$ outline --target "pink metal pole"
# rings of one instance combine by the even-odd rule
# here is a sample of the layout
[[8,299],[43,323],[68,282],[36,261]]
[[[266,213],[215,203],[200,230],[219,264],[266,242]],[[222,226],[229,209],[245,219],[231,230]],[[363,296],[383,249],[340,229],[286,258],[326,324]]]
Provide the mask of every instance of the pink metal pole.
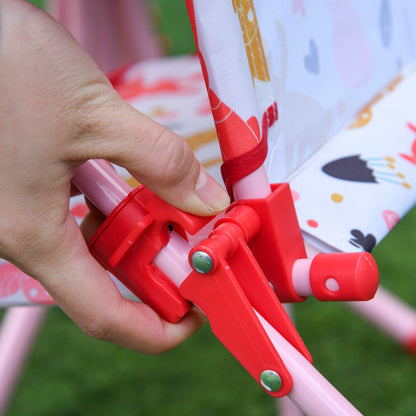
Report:
[[385,289],[379,287],[375,297],[371,300],[367,302],[349,302],[344,304],[358,313],[384,332],[388,334],[411,353],[416,354],[416,311],[411,307]]
[[263,318],[258,314],[259,319],[267,333],[280,355],[289,371],[294,381],[294,385],[292,390],[288,396],[306,415],[313,416],[358,416],[362,414],[338,392],[314,367]]
[[[276,407],[278,416],[305,416],[304,412],[289,398],[286,396],[279,399],[276,399],[275,402]],[[294,317],[293,304],[283,304],[284,309],[294,324]]]
[[[108,163],[103,160],[89,160],[78,168],[72,180],[75,186],[104,214],[108,216],[127,195],[132,189],[114,170]],[[153,261],[156,266],[169,277],[174,283],[179,285],[192,271],[187,259],[191,246],[184,240],[172,232],[168,244],[158,254]]]
[[105,161],[98,159],[96,160],[92,159],[80,166],[76,171],[72,180],[73,184],[94,204],[104,215],[108,216],[121,201],[131,192],[132,188],[116,173],[111,165]]
[[249,199],[265,198],[270,195],[271,191],[270,185],[266,169],[264,165],[262,166],[233,185],[233,190],[234,196],[236,200]]
[[[416,310],[407,304],[383,287],[379,286],[376,295],[372,300],[364,302],[345,302],[344,306],[351,309],[391,337],[411,353],[416,355]],[[309,258],[319,253],[319,251],[310,245],[306,245]]]
[[43,306],[32,306],[28,307],[16,307],[8,309],[2,323],[0,334],[0,415],[4,414],[17,381],[22,368],[30,351],[30,349],[46,314],[47,308]]

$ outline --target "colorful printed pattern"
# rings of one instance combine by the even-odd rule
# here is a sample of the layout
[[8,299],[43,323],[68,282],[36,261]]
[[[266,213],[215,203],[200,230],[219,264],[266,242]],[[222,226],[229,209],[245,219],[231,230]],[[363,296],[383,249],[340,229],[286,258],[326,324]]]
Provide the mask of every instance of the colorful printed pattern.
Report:
[[307,237],[324,243],[327,248],[343,251],[371,251],[394,226],[398,221],[416,202],[416,115],[414,111],[416,107],[416,72],[412,69],[401,81],[388,88],[361,113],[353,124],[339,133],[312,157],[304,165],[292,179],[291,184],[296,196],[296,207],[301,226]]
[[354,119],[356,114],[416,58],[416,29],[412,22],[416,16],[416,3],[411,0],[386,0],[372,1],[350,0],[318,0],[311,2],[300,0],[276,0],[272,2],[265,0],[258,0],[254,3],[270,72],[271,81],[279,110],[279,121],[274,132],[269,134],[269,146],[268,169],[271,180],[276,182],[285,180],[320,147]]

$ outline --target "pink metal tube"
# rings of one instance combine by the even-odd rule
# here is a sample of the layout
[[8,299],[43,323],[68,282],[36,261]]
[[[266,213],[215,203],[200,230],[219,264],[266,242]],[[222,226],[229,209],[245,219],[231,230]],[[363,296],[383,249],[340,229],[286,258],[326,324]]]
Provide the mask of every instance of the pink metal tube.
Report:
[[296,405],[295,405],[293,401],[291,400],[286,396],[285,397],[278,399],[276,399],[276,403],[277,415],[280,416],[305,416],[304,412]]
[[261,315],[257,315],[265,330],[289,370],[294,382],[293,388],[291,392],[288,396],[306,415],[313,416],[356,416],[363,415],[335,389],[313,366],[266,321]]
[[[75,173],[73,180],[74,185],[104,214],[108,216],[117,206],[132,190],[132,189],[114,170],[105,160],[89,160],[79,167]],[[156,266],[164,273],[170,277],[173,282],[179,286],[186,277],[190,274],[192,270],[188,262],[188,254],[191,248],[187,242],[172,232],[169,243],[158,254],[153,261]]]
[[310,270],[312,262],[312,259],[298,259],[293,266],[293,285],[296,292],[298,296],[304,297],[308,297],[313,296],[313,293],[310,281]]
[[266,169],[264,165],[253,172],[237,182],[233,186],[233,190],[234,196],[236,200],[249,199],[265,198],[270,195],[271,191],[270,185]]
[[358,313],[379,328],[388,334],[406,348],[414,348],[416,344],[414,344],[416,339],[416,311],[411,307],[382,287],[379,287],[375,297],[371,301],[365,302],[349,302],[344,304]]
[[20,372],[28,355],[34,339],[45,316],[47,308],[43,306],[32,306],[30,307],[19,307],[9,308],[3,320],[0,335],[0,414],[4,414]]
[[98,160],[90,160],[86,162],[77,169],[72,179],[73,184],[105,215],[108,216],[121,201],[129,194],[132,189],[114,170],[106,161],[97,159]]

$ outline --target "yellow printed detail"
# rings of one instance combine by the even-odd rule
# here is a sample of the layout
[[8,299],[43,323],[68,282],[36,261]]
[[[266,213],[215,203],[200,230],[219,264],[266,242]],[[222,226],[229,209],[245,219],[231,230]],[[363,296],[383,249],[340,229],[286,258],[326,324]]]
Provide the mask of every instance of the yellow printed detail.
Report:
[[338,203],[342,202],[344,198],[343,197],[341,194],[337,193],[333,193],[331,196],[332,201],[336,203]]
[[185,137],[186,142],[190,145],[191,149],[195,152],[198,148],[208,143],[218,141],[216,131],[215,129],[211,129],[206,131],[201,132],[189,137]]
[[369,123],[372,117],[372,107],[379,101],[388,93],[394,91],[395,87],[403,80],[403,76],[399,75],[389,84],[387,86],[384,90],[376,95],[359,113],[356,119],[349,127],[350,129],[362,127]]
[[238,14],[241,27],[250,69],[253,80],[256,78],[262,81],[270,81],[269,73],[267,63],[264,52],[263,45],[259,29],[254,7],[252,0],[232,0],[233,2],[234,11]]
[[[186,142],[190,145],[191,149],[195,152],[201,147],[209,143],[214,142],[218,140],[216,130],[212,129],[213,130],[209,130],[201,132],[189,137],[185,137]],[[220,155],[219,155],[211,157],[213,158],[201,161],[203,166],[207,168],[221,164],[223,160]]]
[[359,113],[356,119],[349,127],[350,129],[357,128],[364,126],[371,120],[372,116],[372,112],[370,108],[371,107],[366,107]]

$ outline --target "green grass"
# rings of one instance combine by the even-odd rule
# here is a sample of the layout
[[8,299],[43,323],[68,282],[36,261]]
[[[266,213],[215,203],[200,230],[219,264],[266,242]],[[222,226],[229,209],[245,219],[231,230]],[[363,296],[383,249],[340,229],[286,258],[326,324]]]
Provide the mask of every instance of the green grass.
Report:
[[[185,1],[159,0],[152,0],[150,3],[152,6],[151,10],[156,26],[157,31],[162,35],[163,44],[166,48],[166,52],[173,55],[191,53],[195,52],[195,44],[193,38],[192,32],[187,15]],[[45,0],[30,0],[30,2],[41,8],[45,5]]]
[[[183,345],[161,356],[148,356],[121,349],[114,345],[89,339],[57,308],[52,308],[33,350],[12,401],[7,416],[45,416],[49,415],[72,416],[94,415],[201,416],[216,415],[261,416],[274,415],[274,402],[253,381],[211,333],[207,325]],[[416,401],[414,379],[416,372],[416,361],[404,352],[391,340],[341,305],[309,300],[296,307],[298,329],[314,358],[316,367],[367,416],[416,416]],[[416,307],[416,288],[414,272],[416,268],[416,211],[412,211],[374,252],[380,268],[382,284]],[[189,40],[190,30],[184,18],[183,3],[169,0],[157,0],[162,7],[160,25],[172,40],[171,53],[193,51],[193,42]],[[173,13],[179,14],[171,19]]]

